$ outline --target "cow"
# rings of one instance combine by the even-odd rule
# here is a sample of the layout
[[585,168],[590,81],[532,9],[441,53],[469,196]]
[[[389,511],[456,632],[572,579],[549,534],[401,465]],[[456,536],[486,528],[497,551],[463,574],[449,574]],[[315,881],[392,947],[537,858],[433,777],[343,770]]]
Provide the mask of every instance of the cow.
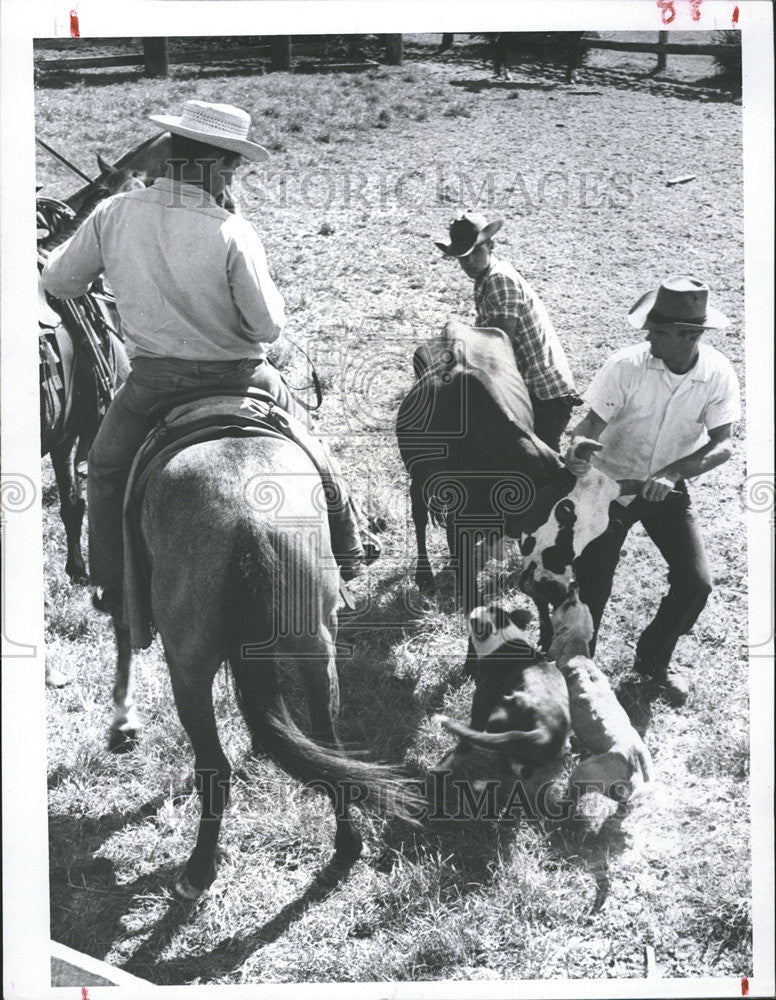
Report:
[[[489,43],[494,73],[496,77],[507,81],[511,80],[510,65],[515,57],[534,53],[537,48],[546,49],[565,50],[566,72],[566,83],[575,83],[577,70],[585,58],[586,48],[582,42],[584,32],[498,32],[476,34],[472,37],[484,39]],[[433,53],[436,57],[453,47],[454,33],[444,33],[438,49]]]
[[[480,542],[493,544],[505,536],[519,539],[523,560],[519,575],[520,586],[535,602],[539,611],[541,648],[547,649],[553,636],[548,609],[564,600],[573,577],[573,563],[587,544],[606,530],[610,502],[624,491],[636,493],[638,484],[619,484],[594,468],[579,480],[566,466],[561,457],[534,434],[518,393],[497,394],[504,382],[519,387],[517,370],[508,370],[507,352],[491,355],[499,360],[495,375],[472,362],[471,340],[485,334],[494,337],[501,331],[475,330],[455,321],[446,326],[444,336],[419,347],[413,360],[417,380],[400,404],[396,427],[399,450],[410,477],[409,494],[417,546],[416,584],[422,593],[430,590],[434,581],[427,549],[427,521],[445,527],[460,599],[466,614],[482,603],[477,584],[476,552]],[[597,441],[582,441],[576,443],[577,457],[586,457],[603,447]]]

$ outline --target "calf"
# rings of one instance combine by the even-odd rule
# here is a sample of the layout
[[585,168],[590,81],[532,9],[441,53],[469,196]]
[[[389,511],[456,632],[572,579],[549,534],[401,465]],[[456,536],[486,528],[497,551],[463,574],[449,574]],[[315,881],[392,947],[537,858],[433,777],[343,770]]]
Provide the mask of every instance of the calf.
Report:
[[[549,605],[555,606],[564,601],[574,580],[573,563],[588,544],[606,530],[609,519],[609,506],[622,492],[634,489],[634,484],[616,482],[597,469],[593,469],[576,481],[572,489],[554,505],[547,520],[532,533],[523,535],[520,546],[523,557],[518,586],[536,602],[540,617],[540,646],[546,650],[552,638],[552,627],[549,615]],[[584,440],[577,443],[577,457],[586,457],[603,447],[599,442]]]
[[444,727],[459,737],[459,745],[440,763],[440,768],[453,767],[459,754],[473,747],[500,752],[515,770],[520,765],[542,765],[566,752],[570,721],[566,684],[560,671],[528,642],[522,630],[532,615],[519,609],[509,614],[499,606],[477,607],[469,615],[470,653],[469,661],[476,685],[469,727],[443,716],[437,717]]
[[572,587],[566,600],[556,608],[552,616],[554,635],[549,653],[564,676],[567,684],[572,728],[581,751],[590,755],[583,759],[570,776],[570,788],[576,800],[589,791],[598,791],[618,801],[626,801],[631,794],[634,777],[650,781],[651,757],[640,736],[633,728],[627,715],[604,675],[589,657],[588,645],[593,633],[593,623],[589,610],[579,599],[576,587]]

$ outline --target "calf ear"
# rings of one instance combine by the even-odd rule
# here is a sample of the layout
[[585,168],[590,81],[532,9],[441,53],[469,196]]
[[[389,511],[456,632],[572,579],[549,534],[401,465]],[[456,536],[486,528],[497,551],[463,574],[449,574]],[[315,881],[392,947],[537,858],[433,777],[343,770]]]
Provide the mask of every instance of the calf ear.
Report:
[[530,609],[524,608],[516,608],[510,614],[510,618],[513,624],[520,629],[524,629],[533,619],[533,613]]
[[497,605],[493,605],[489,610],[493,619],[495,632],[501,632],[508,627],[511,621],[510,615],[501,607]]
[[474,615],[469,619],[469,624],[472,635],[481,641],[488,639],[491,635],[493,631],[493,626],[491,622],[488,618],[484,618],[478,615]]

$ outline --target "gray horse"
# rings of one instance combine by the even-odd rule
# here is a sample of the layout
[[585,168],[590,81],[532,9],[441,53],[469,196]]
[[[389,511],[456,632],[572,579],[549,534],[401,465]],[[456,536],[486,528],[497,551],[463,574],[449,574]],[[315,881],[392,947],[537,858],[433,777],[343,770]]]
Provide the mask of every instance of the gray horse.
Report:
[[[164,646],[178,714],[193,746],[201,815],[196,845],[175,889],[182,898],[195,899],[215,876],[215,848],[230,787],[231,769],[219,741],[212,697],[212,683],[224,660],[231,668],[239,704],[252,737],[254,751],[269,754],[287,773],[327,794],[336,812],[335,864],[346,868],[359,856],[363,843],[350,815],[352,803],[408,818],[421,801],[388,767],[348,757],[341,751],[334,726],[339,698],[335,656],[339,575],[333,556],[319,478],[308,456],[289,440],[262,438],[223,438],[193,445],[167,459],[151,473],[142,505],[141,530],[151,574],[151,612]],[[133,742],[134,709],[130,681],[130,629],[114,622],[119,653],[112,741],[120,748],[123,741]],[[313,738],[304,735],[288,715],[281,690],[284,675],[293,670],[302,677]]]

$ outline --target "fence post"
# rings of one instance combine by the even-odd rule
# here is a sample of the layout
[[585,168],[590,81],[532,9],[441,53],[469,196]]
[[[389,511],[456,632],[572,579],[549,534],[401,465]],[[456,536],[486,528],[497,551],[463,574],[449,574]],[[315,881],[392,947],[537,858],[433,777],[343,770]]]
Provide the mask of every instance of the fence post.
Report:
[[143,47],[145,67],[145,75],[152,77],[168,77],[169,71],[168,38],[143,38]]
[[291,66],[291,36],[277,36],[272,38],[271,49],[271,68],[273,71],[280,70],[290,70]]
[[666,69],[667,61],[667,55],[660,47],[668,42],[669,33],[667,32],[663,31],[658,33],[659,37],[658,39],[657,58],[656,72],[660,72]]
[[393,65],[401,65],[403,62],[403,38],[402,34],[385,34],[386,52],[386,59],[388,64]]

